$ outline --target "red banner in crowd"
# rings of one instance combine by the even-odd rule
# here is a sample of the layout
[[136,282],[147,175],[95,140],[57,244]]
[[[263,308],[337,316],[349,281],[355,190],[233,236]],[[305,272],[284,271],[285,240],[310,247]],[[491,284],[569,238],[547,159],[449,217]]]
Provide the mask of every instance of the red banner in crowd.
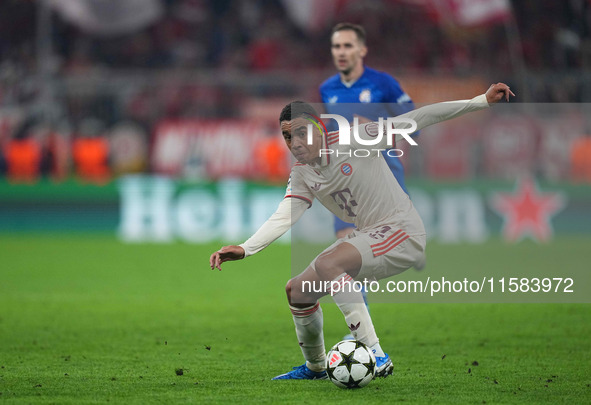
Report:
[[[496,114],[492,111],[443,123],[423,129],[417,141],[420,147],[416,151],[411,147],[403,159],[409,175],[416,170],[431,179],[468,179],[483,176],[490,178],[512,179],[528,173],[539,173],[549,179],[561,179],[568,178],[571,165],[571,146],[584,132],[584,117],[577,111],[566,113],[557,112],[550,116],[540,115]],[[169,120],[161,122],[155,129],[151,155],[151,168],[154,173],[194,180],[213,180],[230,177],[271,181],[283,184],[287,179],[291,165],[291,157],[278,130],[276,121],[244,120]]]
[[[287,148],[276,148],[277,141],[283,142],[274,125],[266,122],[251,120],[185,120],[181,121],[165,121],[159,124],[155,131],[151,158],[152,168],[155,173],[198,180],[203,179],[216,179],[228,177],[236,177],[254,179],[274,177],[275,172],[286,180],[290,165]],[[269,162],[273,162],[275,166],[270,168]]]

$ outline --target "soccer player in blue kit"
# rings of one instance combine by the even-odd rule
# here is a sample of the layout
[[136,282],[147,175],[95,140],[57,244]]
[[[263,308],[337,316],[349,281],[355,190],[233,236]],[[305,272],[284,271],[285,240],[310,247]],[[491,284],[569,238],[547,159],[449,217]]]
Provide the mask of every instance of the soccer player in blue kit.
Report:
[[[327,113],[341,115],[351,122],[356,115],[359,119],[359,123],[376,121],[381,117],[385,118],[397,116],[414,109],[414,105],[410,97],[401,87],[397,80],[388,74],[364,66],[363,60],[367,53],[365,29],[361,26],[349,23],[339,23],[332,29],[331,44],[331,51],[334,64],[339,73],[327,79],[319,88],[321,98]],[[398,157],[390,156],[383,151],[383,156],[402,189],[408,194],[404,181],[404,169],[402,163]],[[337,238],[345,237],[354,230],[353,224],[346,223],[335,216],[335,231]],[[330,120],[329,125],[334,124],[334,120]],[[329,127],[329,131],[337,128]]]
[[[331,50],[333,62],[339,73],[327,79],[319,88],[321,98],[327,113],[332,114],[339,114],[351,122],[356,115],[361,123],[376,121],[380,118],[394,117],[414,109],[414,104],[411,98],[402,88],[397,80],[388,74],[368,67],[363,64],[363,59],[367,55],[366,32],[362,26],[350,23],[339,23],[333,28],[331,38]],[[383,156],[402,189],[408,194],[404,179],[404,168],[399,158],[383,152]],[[334,226],[335,234],[338,239],[343,238],[352,233],[355,229],[354,225],[346,222],[334,215]],[[367,306],[367,293],[363,290],[363,297]],[[343,339],[352,339],[352,334],[346,334]],[[332,119],[327,125],[335,124]],[[412,135],[418,136],[418,132]],[[328,130],[337,129],[332,127]],[[416,266],[422,268],[420,264]]]

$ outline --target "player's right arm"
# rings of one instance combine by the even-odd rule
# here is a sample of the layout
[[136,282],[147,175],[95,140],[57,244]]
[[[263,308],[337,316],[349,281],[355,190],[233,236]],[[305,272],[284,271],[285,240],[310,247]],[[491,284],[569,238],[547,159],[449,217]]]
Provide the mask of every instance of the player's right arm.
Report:
[[309,203],[303,200],[295,198],[285,198],[279,205],[275,213],[246,241],[240,245],[233,245],[225,246],[211,255],[210,260],[210,265],[211,269],[216,268],[221,271],[221,263],[228,261],[240,260],[256,253],[262,250],[284,234],[303,214],[309,206]]
[[[294,194],[292,190],[292,177],[290,175],[285,197],[281,202],[273,215],[246,241],[240,245],[233,245],[225,246],[213,253],[210,257],[210,265],[211,269],[217,268],[220,271],[222,262],[239,260],[255,254],[262,250],[284,234],[298,220],[311,205],[312,195],[308,196],[305,192]],[[296,178],[300,178],[302,176],[292,176]]]

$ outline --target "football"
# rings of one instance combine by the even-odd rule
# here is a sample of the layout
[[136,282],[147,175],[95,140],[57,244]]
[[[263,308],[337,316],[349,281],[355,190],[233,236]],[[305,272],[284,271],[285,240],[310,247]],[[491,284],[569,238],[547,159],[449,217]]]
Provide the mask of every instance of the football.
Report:
[[328,377],[335,385],[341,388],[361,388],[367,385],[374,377],[376,369],[376,360],[372,351],[364,344],[358,341],[350,340],[344,340],[334,345],[328,353],[326,361],[327,362],[326,369]]

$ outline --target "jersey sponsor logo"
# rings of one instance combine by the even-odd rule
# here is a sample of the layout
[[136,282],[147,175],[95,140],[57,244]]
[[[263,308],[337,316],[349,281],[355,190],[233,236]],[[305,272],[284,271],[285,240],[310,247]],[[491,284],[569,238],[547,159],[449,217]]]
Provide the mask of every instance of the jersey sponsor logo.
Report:
[[365,103],[370,103],[372,100],[371,90],[369,89],[364,89],[364,90],[360,92],[359,99],[360,102]]
[[343,163],[340,169],[343,175],[348,176],[350,176],[351,175],[353,171],[352,166],[348,163]]
[[349,217],[356,217],[356,214],[353,212],[352,207],[356,207],[358,204],[353,198],[352,194],[349,188],[344,188],[346,189],[336,191],[330,194],[330,195],[341,209],[346,211]]

